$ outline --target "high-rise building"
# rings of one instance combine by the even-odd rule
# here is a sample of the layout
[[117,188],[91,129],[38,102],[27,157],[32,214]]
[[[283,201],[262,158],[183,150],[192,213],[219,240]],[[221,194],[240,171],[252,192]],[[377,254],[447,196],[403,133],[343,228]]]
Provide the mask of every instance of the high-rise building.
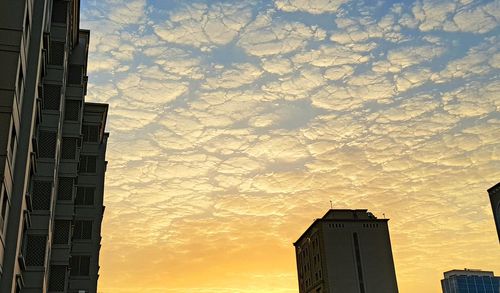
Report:
[[498,236],[500,243],[500,183],[497,183],[497,184],[489,189],[488,190],[489,195],[492,208]]
[[396,277],[388,226],[388,219],[379,219],[365,209],[352,210],[346,209],[331,209],[320,219],[316,219],[313,223],[294,244],[296,252],[296,256],[300,293],[382,293],[394,293],[398,292]]
[[465,269],[463,270],[452,270],[444,273],[444,278],[441,282],[443,293],[500,293],[500,277],[496,277],[492,271],[486,271]]
[[105,104],[85,103],[87,83],[87,60],[89,44],[89,31],[79,29],[80,0],[1,0],[0,5],[0,190],[0,293],[35,293],[58,292],[93,293],[97,292],[98,267],[103,210],[104,175],[106,168],[105,154],[108,134],[104,132],[108,108]]

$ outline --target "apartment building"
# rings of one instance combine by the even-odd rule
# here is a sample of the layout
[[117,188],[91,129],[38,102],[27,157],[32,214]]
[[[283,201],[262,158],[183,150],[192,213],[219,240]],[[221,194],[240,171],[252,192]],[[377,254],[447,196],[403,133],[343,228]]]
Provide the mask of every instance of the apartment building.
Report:
[[104,104],[85,103],[87,83],[87,61],[90,32],[79,28],[80,0],[5,0],[0,3],[0,95],[0,293],[71,292],[86,293],[97,292],[101,224],[103,213],[104,176],[106,168],[105,154],[108,135],[105,131],[108,106]]

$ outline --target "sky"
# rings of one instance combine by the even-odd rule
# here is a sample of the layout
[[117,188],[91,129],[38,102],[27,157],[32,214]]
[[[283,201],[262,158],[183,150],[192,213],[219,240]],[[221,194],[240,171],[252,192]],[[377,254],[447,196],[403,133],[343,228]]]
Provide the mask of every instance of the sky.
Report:
[[333,208],[366,208],[377,216],[390,218],[390,232],[399,288],[402,293],[438,293],[443,271],[466,267],[500,272],[500,250],[486,190],[500,181],[500,1],[444,0],[403,1],[345,0],[242,0],[236,1],[188,0],[82,0],[81,27],[92,30],[88,70],[89,80],[87,101],[110,103],[107,129],[110,133],[100,265],[99,293],[164,292],[273,293],[298,292],[293,242],[333,204]]

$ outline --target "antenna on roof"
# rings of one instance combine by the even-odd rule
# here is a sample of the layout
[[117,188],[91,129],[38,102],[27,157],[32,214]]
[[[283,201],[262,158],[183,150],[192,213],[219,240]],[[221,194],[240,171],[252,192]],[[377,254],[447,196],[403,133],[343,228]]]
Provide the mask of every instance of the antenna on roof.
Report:
[[331,209],[333,209],[333,202],[330,200]]
[[386,218],[385,213],[383,213],[383,216],[385,220]]

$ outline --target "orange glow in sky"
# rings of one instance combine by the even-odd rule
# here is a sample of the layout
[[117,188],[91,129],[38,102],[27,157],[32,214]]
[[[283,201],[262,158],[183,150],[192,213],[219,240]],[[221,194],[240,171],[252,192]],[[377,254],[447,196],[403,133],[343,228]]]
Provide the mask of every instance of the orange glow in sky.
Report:
[[82,28],[91,29],[88,101],[109,103],[109,141],[100,268],[99,293],[218,292],[264,293],[298,292],[293,242],[330,207],[330,199],[335,208],[366,208],[379,217],[388,216],[399,289],[404,293],[438,293],[444,270],[471,268],[500,272],[500,250],[486,190],[500,181],[500,6],[498,1],[436,0],[399,1],[305,0],[184,1],[179,0],[82,1]]

